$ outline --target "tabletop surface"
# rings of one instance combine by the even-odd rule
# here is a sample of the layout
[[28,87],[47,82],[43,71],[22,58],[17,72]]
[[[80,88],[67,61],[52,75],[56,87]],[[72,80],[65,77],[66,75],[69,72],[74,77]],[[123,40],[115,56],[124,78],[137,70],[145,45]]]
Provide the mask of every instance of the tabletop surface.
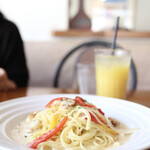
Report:
[[[39,95],[50,94],[67,93],[65,94],[70,93],[79,94],[79,92],[77,90],[73,89],[63,89],[55,88],[39,87],[29,87],[27,88],[18,88],[14,90],[8,91],[1,91],[0,94],[0,102],[1,102],[12,99],[21,97],[30,96]],[[128,101],[131,101],[145,106],[150,107],[150,91],[134,91],[130,92],[130,93],[127,98]]]

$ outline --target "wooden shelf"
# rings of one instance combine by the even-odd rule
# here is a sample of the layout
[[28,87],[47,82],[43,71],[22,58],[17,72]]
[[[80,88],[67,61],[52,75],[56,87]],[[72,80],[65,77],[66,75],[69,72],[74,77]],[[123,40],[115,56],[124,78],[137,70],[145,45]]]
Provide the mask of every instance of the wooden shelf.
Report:
[[[54,36],[59,37],[74,37],[81,36],[96,37],[113,37],[114,33],[114,31],[113,30],[102,32],[94,32],[87,30],[68,30],[66,31],[55,31],[51,34]],[[133,31],[123,30],[119,30],[118,33],[118,37],[150,37],[150,32],[143,32]]]

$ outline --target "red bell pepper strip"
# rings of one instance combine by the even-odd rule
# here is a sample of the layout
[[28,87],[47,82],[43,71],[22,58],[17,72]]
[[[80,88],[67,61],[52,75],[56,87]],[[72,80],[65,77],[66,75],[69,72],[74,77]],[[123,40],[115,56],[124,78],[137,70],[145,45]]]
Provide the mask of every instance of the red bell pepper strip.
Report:
[[[96,124],[100,124],[99,123],[95,117],[89,112],[91,117],[91,121],[95,122]],[[103,118],[101,118],[97,115],[96,115],[99,120],[103,123],[105,124],[105,122],[101,119]]]
[[96,106],[85,103],[83,99],[80,97],[76,96],[75,101],[76,103],[82,106],[90,107],[91,108],[95,107]]
[[68,116],[67,116],[65,117],[64,117],[56,127],[49,131],[45,133],[33,141],[27,145],[30,149],[31,148],[36,149],[38,145],[39,144],[46,141],[56,134],[64,125],[68,119]]
[[49,108],[52,104],[54,101],[61,100],[67,97],[59,97],[57,98],[56,98],[50,101],[45,107],[45,108]]
[[105,115],[103,111],[99,108],[98,110],[99,112],[100,113],[104,116]]
[[[85,103],[83,99],[80,97],[76,96],[75,101],[76,103],[82,106],[86,106],[92,108],[96,106]],[[101,113],[104,117],[104,113],[100,108],[96,110],[100,111],[98,112]]]

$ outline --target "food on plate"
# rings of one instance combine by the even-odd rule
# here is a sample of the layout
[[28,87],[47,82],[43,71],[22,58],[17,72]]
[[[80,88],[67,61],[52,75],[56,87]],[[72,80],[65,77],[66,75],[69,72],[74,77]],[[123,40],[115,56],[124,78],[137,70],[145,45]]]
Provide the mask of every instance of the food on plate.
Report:
[[[102,149],[113,148],[119,146],[129,139],[130,135],[133,131],[127,128],[126,126],[114,119],[106,117],[105,113],[99,108],[94,105],[89,103],[81,97],[76,96],[74,99],[65,97],[56,98],[52,100],[45,106],[45,110],[39,111],[34,112],[28,116],[25,122],[20,124],[16,129],[20,131],[25,139],[26,145],[27,147],[40,150],[58,150],[62,149],[67,150],[89,150],[87,149],[98,150]],[[18,139],[22,139],[20,137],[18,135]],[[14,135],[16,130],[14,130],[13,133]]]

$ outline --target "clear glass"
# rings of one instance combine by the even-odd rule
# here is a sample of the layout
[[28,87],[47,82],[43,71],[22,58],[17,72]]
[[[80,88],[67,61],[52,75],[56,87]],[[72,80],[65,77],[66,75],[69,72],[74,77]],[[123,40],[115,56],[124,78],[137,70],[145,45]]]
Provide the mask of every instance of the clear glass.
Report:
[[79,89],[80,94],[94,94],[96,93],[95,88],[95,68],[94,63],[78,63],[77,66],[77,78]]
[[97,95],[111,97],[123,99],[127,98],[126,97],[127,84],[129,68],[130,68],[131,56],[130,51],[125,50],[121,50],[117,49],[116,50],[106,49],[96,49],[95,52],[95,63],[96,81],[96,91]]

